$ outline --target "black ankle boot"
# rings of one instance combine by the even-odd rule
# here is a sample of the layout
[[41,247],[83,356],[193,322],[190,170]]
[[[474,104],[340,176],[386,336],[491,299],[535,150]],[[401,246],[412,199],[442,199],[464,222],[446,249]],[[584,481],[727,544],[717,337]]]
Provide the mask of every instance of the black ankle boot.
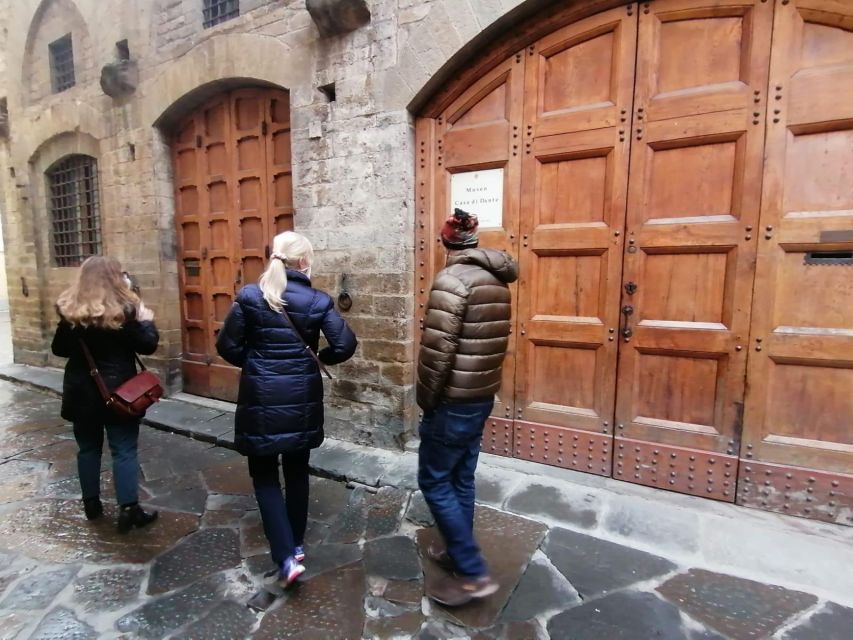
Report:
[[133,527],[140,528],[144,527],[155,521],[158,517],[158,512],[156,511],[149,513],[145,512],[137,503],[121,506],[118,518],[117,528],[120,533],[128,533]]
[[84,510],[87,520],[95,520],[103,515],[103,506],[99,497],[95,497],[91,498],[87,498],[83,499]]

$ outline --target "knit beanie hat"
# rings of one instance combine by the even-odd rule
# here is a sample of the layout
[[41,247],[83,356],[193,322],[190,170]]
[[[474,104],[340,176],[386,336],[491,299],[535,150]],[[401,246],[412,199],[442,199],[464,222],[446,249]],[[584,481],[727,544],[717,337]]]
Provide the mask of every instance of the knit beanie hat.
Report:
[[441,238],[446,248],[458,250],[477,247],[479,241],[478,228],[479,223],[476,215],[467,212],[461,209],[456,208],[453,215],[446,220],[441,231]]

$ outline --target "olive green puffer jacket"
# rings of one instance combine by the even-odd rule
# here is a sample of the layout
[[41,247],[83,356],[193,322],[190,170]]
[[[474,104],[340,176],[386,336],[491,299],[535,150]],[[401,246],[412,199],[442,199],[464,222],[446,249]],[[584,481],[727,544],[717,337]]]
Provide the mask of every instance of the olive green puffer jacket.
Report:
[[518,264],[504,252],[487,249],[469,249],[451,256],[445,269],[437,275],[431,291],[421,341],[417,378],[417,400],[422,410],[433,410],[441,400],[468,401],[493,397],[501,389],[502,367],[508,345],[511,323],[511,297],[508,285],[518,278]]

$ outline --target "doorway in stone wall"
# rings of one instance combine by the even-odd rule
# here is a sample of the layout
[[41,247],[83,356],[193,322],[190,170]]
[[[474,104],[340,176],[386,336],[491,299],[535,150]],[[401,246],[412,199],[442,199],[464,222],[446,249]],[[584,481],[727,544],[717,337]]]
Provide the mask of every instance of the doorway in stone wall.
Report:
[[196,110],[177,126],[171,144],[174,169],[179,281],[181,300],[182,360],[183,390],[188,393],[230,401],[236,401],[239,371],[226,363],[216,354],[215,341],[236,294],[243,285],[257,281],[269,256],[271,239],[276,233],[293,228],[293,211],[289,93],[285,89],[253,88],[222,93]]
[[[521,278],[513,293],[516,314],[502,392],[482,443],[485,451],[694,495],[850,525],[853,502],[853,399],[853,307],[850,303],[853,261],[853,195],[848,174],[853,161],[853,91],[853,5],[833,0],[656,0],[595,12],[601,2],[589,0],[543,16],[514,31],[459,71],[425,106],[417,123],[417,301],[423,313],[432,277],[445,260],[437,234],[446,215],[474,180],[496,185],[470,208],[485,219],[482,244],[510,252],[520,262]],[[503,203],[494,213],[485,205],[494,200]]]

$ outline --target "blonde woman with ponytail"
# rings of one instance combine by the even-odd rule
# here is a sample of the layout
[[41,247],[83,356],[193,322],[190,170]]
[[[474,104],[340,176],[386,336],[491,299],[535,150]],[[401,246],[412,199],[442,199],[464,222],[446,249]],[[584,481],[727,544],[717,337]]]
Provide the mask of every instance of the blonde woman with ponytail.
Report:
[[[279,584],[288,587],[304,572],[304,541],[309,499],[308,469],[310,450],[321,445],[324,437],[323,387],[320,366],[338,364],[352,357],[358,344],[354,334],[335,308],[331,296],[311,286],[311,268],[314,256],[313,248],[307,238],[294,232],[284,232],[275,237],[269,262],[257,285],[248,285],[240,291],[218,336],[217,350],[224,359],[242,369],[235,422],[235,446],[246,457]],[[278,467],[281,462],[286,493],[283,499]],[[328,346],[318,352],[320,333],[325,336]]]

